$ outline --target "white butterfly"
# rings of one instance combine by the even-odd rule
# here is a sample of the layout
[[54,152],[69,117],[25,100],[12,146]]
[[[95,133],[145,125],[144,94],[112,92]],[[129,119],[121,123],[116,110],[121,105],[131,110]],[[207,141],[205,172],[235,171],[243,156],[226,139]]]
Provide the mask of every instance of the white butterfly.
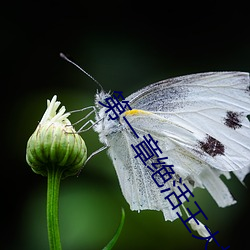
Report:
[[[122,191],[125,198],[130,205],[131,210],[161,210],[166,220],[174,221],[177,217],[176,212],[181,213],[178,207],[174,212],[169,202],[163,198],[167,195],[160,192],[159,188],[152,179],[152,172],[137,158],[131,146],[143,140],[143,136],[149,134],[157,141],[160,148],[163,152],[161,157],[168,157],[167,164],[173,164],[175,173],[173,179],[177,181],[181,179],[191,191],[197,187],[206,188],[220,207],[224,207],[236,203],[228,189],[221,179],[220,174],[230,178],[230,172],[234,173],[241,182],[250,170],[250,123],[247,117],[250,113],[250,93],[249,74],[240,72],[212,72],[183,76],[161,81],[143,88],[126,98],[133,111],[128,110],[116,120],[110,120],[105,108],[99,102],[105,103],[105,99],[111,95],[102,91],[96,94],[96,122],[93,127],[98,134],[101,142],[108,147],[108,153],[113,161]],[[178,189],[172,185],[174,180],[166,182],[164,187],[174,191],[178,194]],[[139,139],[135,137],[128,125],[124,120],[124,115],[139,136]]]

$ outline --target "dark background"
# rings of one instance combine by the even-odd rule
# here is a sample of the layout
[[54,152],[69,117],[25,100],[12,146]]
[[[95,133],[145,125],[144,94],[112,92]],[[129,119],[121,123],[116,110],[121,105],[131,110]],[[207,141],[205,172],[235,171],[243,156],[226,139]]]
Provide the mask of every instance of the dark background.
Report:
[[[97,85],[89,78],[59,57],[59,53],[63,52],[68,55],[102,84],[105,90],[122,90],[126,96],[145,85],[170,77],[199,72],[229,70],[249,71],[250,66],[249,19],[248,7],[236,2],[228,3],[220,6],[214,1],[193,5],[189,4],[163,2],[107,1],[97,2],[53,1],[29,2],[19,1],[1,5],[1,79],[2,95],[1,102],[2,112],[1,131],[3,136],[2,145],[2,203],[1,244],[4,249],[48,249],[45,208],[46,202],[46,178],[34,174],[25,161],[26,142],[35,129],[46,107],[46,99],[51,99],[55,93],[68,111],[92,105]],[[184,226],[180,221],[164,222],[162,212],[152,211],[132,212],[122,196],[114,168],[104,151],[89,161],[79,178],[71,177],[62,181],[60,196],[60,225],[63,249],[77,250],[84,249],[101,249],[112,237],[120,221],[121,207],[125,208],[126,216],[124,229],[114,249],[205,249],[205,242],[192,238]],[[194,192],[198,204],[202,207],[209,219],[207,224],[213,232],[220,231],[216,238],[223,247],[230,245],[232,249],[248,249],[249,221],[249,189],[241,185],[234,176],[231,180],[224,180],[239,203],[226,209],[219,208],[205,190],[198,190]],[[96,135],[91,131],[82,135],[87,145],[89,153],[101,147]],[[213,241],[207,249],[219,249]],[[249,175],[246,179],[246,186],[250,186]],[[75,115],[70,120],[75,121],[80,118]]]

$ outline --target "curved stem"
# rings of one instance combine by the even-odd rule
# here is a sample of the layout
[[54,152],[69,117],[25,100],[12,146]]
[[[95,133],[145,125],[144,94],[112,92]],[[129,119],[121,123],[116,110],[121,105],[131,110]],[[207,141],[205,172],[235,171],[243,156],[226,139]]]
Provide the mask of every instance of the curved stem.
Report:
[[48,236],[50,248],[50,250],[61,250],[60,234],[59,227],[59,211],[58,213],[59,205],[59,194],[60,182],[62,173],[61,169],[57,167],[52,167],[54,168],[48,168],[48,172],[47,193],[47,222]]

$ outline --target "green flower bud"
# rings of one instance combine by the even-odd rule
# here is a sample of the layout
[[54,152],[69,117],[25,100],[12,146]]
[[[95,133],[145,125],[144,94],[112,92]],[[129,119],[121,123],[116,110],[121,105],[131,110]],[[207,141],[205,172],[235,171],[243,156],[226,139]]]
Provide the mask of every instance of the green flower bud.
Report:
[[66,109],[63,105],[57,113],[56,112],[61,102],[56,101],[57,96],[54,96],[51,101],[47,100],[47,109],[44,114],[41,121],[34,132],[29,139],[27,145],[26,158],[27,162],[35,173],[47,176],[50,168],[54,168],[56,170],[62,171],[62,177],[65,177],[77,174],[86,160],[87,156],[87,151],[85,143],[79,134],[77,134],[70,122],[67,118],[71,113],[65,113]]

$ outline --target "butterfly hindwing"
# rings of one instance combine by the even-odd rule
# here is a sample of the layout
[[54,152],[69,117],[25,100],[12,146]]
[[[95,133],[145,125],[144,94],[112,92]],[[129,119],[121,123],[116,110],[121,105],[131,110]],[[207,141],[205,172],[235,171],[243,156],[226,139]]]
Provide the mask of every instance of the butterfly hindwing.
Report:
[[[113,162],[118,177],[122,192],[125,198],[130,205],[131,210],[136,210],[138,211],[147,209],[154,210],[161,210],[163,213],[166,220],[170,220],[172,221],[178,218],[176,214],[172,209],[169,203],[159,191],[159,189],[153,180],[151,176],[152,174],[148,168],[142,164],[140,160],[135,158],[135,153],[132,148],[131,144],[137,145],[139,139],[135,139],[129,130],[126,130],[122,133],[112,134],[109,139],[110,146],[108,152]],[[141,139],[143,135],[138,131]],[[180,212],[178,208],[177,211]]]
[[[134,128],[137,134],[141,134],[142,132],[146,135],[151,134],[154,140],[158,141],[159,146],[162,150],[162,156],[168,157],[169,163],[174,165],[174,170],[177,176],[181,177],[184,183],[192,189],[196,187],[206,188],[221,208],[233,204],[235,202],[228,189],[219,176],[224,173],[214,168],[206,161],[200,157],[200,153],[195,152],[196,146],[194,142],[197,138],[197,134],[194,134],[192,131],[184,129],[170,122],[166,119],[153,114],[142,113],[135,115],[126,115],[126,117]],[[227,179],[229,176],[225,172]]]

